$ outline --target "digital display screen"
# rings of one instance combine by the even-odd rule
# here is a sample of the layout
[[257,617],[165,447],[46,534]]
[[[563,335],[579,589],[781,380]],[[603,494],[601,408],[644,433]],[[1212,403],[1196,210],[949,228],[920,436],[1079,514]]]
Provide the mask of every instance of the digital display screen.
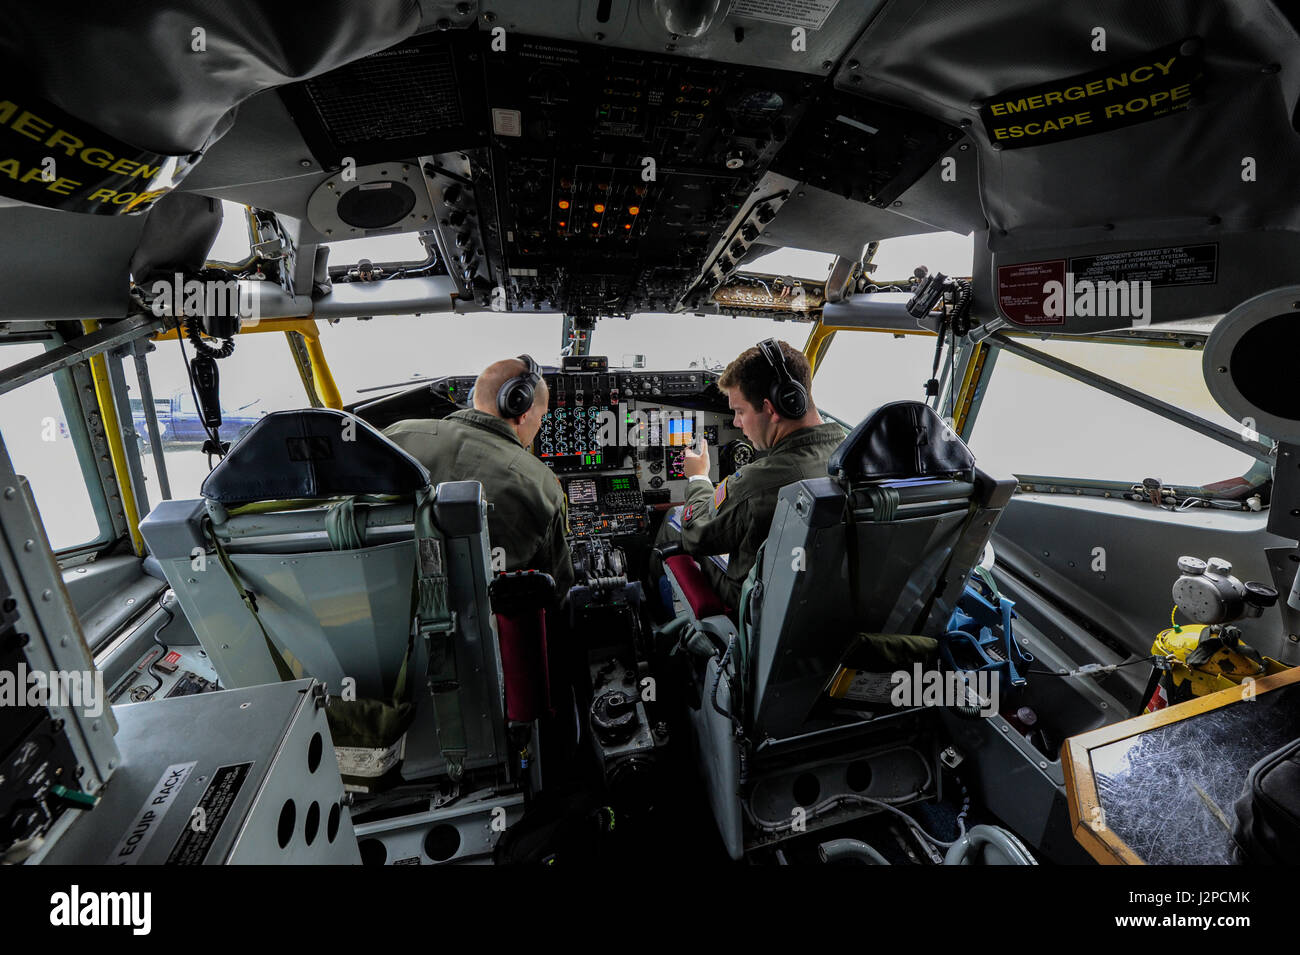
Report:
[[667,421],[668,425],[668,446],[682,447],[691,445],[694,439],[692,427],[693,421],[687,418],[668,417]]
[[686,475],[684,471],[684,451],[668,449],[665,454],[666,475],[669,480],[678,480],[685,479]]
[[633,489],[632,478],[629,476],[610,477],[610,491],[627,491]]
[[593,479],[576,479],[568,482],[568,498],[570,504],[596,504],[598,499],[597,492],[597,482]]

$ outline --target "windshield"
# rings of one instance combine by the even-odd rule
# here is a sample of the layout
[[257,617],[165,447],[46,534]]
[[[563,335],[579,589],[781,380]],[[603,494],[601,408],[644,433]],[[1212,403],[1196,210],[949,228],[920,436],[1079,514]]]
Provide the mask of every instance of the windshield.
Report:
[[396,316],[371,319],[344,319],[334,323],[319,323],[321,344],[345,403],[399,389],[426,378],[456,375],[475,375],[495,360],[527,353],[541,365],[559,366],[563,317],[553,314],[484,313],[469,315]]

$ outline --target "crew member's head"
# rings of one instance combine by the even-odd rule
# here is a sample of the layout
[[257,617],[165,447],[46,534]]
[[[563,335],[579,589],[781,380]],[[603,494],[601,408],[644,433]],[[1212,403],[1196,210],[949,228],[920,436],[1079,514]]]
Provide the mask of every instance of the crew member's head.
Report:
[[773,400],[773,394],[781,380],[780,373],[759,347],[753,347],[743,352],[727,366],[718,382],[718,387],[727,394],[729,405],[734,414],[734,426],[741,430],[753,445],[760,450],[769,448],[786,435],[800,428],[822,423],[811,396],[811,369],[808,361],[802,353],[783,341],[776,341],[790,379],[802,387],[806,398],[804,414],[793,416],[788,406],[783,410]]
[[515,429],[521,442],[526,446],[531,445],[541,426],[541,420],[547,411],[549,398],[547,386],[544,379],[539,379],[534,392],[533,406],[523,414],[516,417],[505,417],[498,406],[498,396],[503,385],[512,378],[523,375],[526,370],[525,362],[517,358],[510,358],[490,364],[475,380],[473,403],[476,409],[503,418]]

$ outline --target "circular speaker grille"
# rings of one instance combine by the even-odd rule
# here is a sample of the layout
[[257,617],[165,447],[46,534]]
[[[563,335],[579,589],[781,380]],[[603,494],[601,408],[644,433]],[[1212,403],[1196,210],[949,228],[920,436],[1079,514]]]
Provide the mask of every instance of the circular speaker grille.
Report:
[[363,229],[379,229],[397,224],[414,208],[416,201],[415,193],[403,183],[391,181],[358,184],[342,195],[338,201],[337,213],[340,219],[349,225]]

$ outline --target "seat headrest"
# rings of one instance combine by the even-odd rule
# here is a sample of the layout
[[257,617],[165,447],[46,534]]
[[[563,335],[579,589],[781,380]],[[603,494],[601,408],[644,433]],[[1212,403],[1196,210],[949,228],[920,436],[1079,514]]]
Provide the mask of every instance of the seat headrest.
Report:
[[202,497],[227,505],[266,500],[313,499],[362,494],[383,495],[408,495],[428,486],[430,479],[425,467],[368,423],[343,411],[319,408],[271,413],[254,425],[205,479],[200,491]]
[[963,478],[969,480],[974,468],[974,457],[965,443],[930,407],[920,401],[901,401],[883,405],[867,416],[834,451],[828,463],[830,476],[851,483],[870,480],[890,480],[914,478]]

